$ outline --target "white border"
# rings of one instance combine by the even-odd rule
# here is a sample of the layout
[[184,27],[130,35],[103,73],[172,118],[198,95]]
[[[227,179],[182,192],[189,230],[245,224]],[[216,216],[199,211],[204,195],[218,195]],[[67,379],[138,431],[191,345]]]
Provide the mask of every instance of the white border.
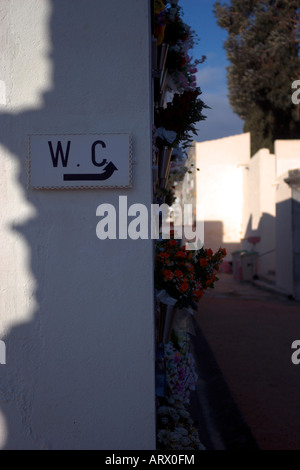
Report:
[[[128,189],[132,188],[132,172],[133,156],[132,135],[131,133],[121,132],[104,133],[98,132],[100,133],[80,133],[48,134],[27,134],[28,140],[28,189],[33,190],[39,190],[43,189],[54,190],[72,190],[76,189],[80,190],[89,189]],[[45,136],[47,135],[52,136],[77,136],[86,135],[91,136],[104,135],[125,135],[129,136],[129,184],[125,186],[93,186],[81,185],[64,187],[62,186],[32,186],[31,183],[31,136]]]

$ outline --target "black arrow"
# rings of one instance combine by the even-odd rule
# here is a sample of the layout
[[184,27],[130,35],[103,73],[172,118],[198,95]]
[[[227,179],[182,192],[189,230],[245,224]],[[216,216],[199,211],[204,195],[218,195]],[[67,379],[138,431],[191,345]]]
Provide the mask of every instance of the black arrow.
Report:
[[110,162],[105,168],[105,172],[98,174],[64,174],[64,181],[100,181],[109,179],[115,171],[119,171],[118,170],[114,164]]

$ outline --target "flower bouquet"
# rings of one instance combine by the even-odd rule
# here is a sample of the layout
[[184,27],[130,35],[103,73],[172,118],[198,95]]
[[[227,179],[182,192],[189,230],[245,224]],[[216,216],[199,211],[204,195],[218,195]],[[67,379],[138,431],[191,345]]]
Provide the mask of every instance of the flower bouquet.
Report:
[[202,248],[194,251],[186,250],[179,240],[172,239],[159,241],[156,248],[155,273],[155,288],[159,291],[165,291],[169,297],[173,298],[173,304],[180,309],[192,307],[193,310],[197,310],[197,303],[202,297],[206,288],[214,288],[214,283],[218,280],[216,274],[223,259],[226,255],[226,250],[221,248],[214,254],[211,249],[206,249]]
[[206,450],[200,440],[199,433],[190,415],[180,397],[176,393],[158,402],[157,413],[157,448],[161,450]]
[[159,47],[162,43],[164,38],[166,24],[165,26],[165,5],[162,0],[154,0],[153,9],[154,7],[154,36],[157,40],[157,44]]
[[201,93],[200,87],[193,90],[187,90],[180,94],[175,92],[172,102],[167,103],[166,107],[158,107],[155,111],[155,115],[154,119],[157,130],[157,136],[156,145],[159,147],[165,146],[172,147],[178,147],[180,143],[183,148],[189,146],[192,140],[190,133],[197,134],[195,124],[207,117],[202,114],[202,110],[207,107],[199,97]]
[[165,15],[165,28],[164,40],[169,46],[169,50],[166,65],[168,71],[176,85],[178,90],[193,88],[196,86],[196,80],[197,66],[202,63],[207,58],[204,56],[200,59],[193,61],[188,51],[193,48],[198,41],[196,33],[192,30],[190,26],[184,23],[181,17],[182,15],[182,8],[176,3],[171,1],[171,5],[166,8]]
[[181,331],[177,331],[172,334],[176,337],[175,343],[173,340],[173,336],[171,341],[165,345],[166,375],[166,380],[170,393],[179,395],[185,404],[189,404],[190,400],[190,391],[196,389],[196,385],[198,378],[196,371],[196,367],[194,358],[191,352],[187,335]]

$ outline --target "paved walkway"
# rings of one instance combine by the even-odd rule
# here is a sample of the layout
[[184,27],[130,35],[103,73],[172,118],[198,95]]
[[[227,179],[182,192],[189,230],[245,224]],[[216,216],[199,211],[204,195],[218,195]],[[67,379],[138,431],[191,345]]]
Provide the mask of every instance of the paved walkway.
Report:
[[247,283],[236,283],[230,274],[222,274],[214,289],[207,292],[201,300],[196,320],[213,353],[225,379],[237,406],[249,427],[261,450],[285,450],[291,449],[300,450],[300,366],[293,365],[291,359],[292,352],[291,345],[293,341],[300,338],[300,303],[294,302],[270,292],[264,291]]

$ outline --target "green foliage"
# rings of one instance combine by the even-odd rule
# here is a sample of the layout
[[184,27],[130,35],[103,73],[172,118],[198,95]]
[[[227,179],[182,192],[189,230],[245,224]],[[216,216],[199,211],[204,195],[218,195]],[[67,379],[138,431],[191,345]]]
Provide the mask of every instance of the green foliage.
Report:
[[230,5],[216,2],[214,10],[218,25],[228,31],[228,37],[224,45],[230,65],[227,69],[229,96],[230,103],[233,109],[245,123],[244,131],[251,131],[252,154],[261,147],[266,147],[273,151],[273,143],[275,139],[300,138],[300,124],[297,120],[297,110],[291,101],[291,85],[293,81],[300,78],[299,46],[300,42],[299,13],[299,0],[231,0]]
[[160,107],[155,110],[155,124],[157,128],[161,127],[176,132],[176,138],[173,144],[174,147],[181,145],[184,148],[189,147],[192,140],[191,133],[197,136],[196,123],[207,118],[202,113],[203,109],[208,108],[200,98],[202,93],[199,87],[192,90],[185,90],[182,94],[175,93],[172,102],[168,102],[166,108]]

